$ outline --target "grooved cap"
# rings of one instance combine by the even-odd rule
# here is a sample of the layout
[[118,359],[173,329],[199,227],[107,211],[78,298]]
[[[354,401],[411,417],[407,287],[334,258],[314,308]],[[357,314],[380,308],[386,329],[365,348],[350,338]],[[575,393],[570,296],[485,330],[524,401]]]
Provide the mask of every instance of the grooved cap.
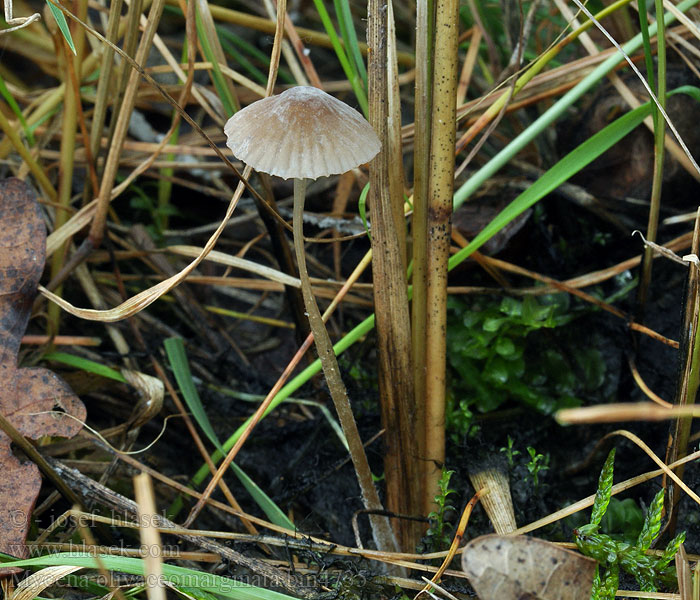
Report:
[[339,100],[315,87],[299,86],[290,89],[278,95],[265,98],[251,104],[230,118],[224,128],[228,146],[236,157],[256,170],[284,178],[306,178],[310,179],[342,173],[369,161],[380,151],[381,145],[376,133],[360,113]]

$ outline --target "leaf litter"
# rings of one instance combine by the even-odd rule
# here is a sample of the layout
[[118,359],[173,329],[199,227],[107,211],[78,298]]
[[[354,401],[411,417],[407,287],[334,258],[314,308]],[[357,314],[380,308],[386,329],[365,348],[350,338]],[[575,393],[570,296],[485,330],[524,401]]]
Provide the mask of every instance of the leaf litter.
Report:
[[[0,182],[0,412],[11,425],[24,436],[36,440],[46,436],[72,437],[79,432],[86,415],[85,406],[59,376],[45,368],[19,368],[17,364],[20,343],[26,328],[45,261],[46,230],[34,192],[20,179],[11,178]],[[27,557],[26,539],[32,512],[41,487],[41,477],[37,465],[20,459],[12,452],[10,436],[0,430],[0,551],[20,558]],[[0,569],[0,575],[9,575],[19,569]]]

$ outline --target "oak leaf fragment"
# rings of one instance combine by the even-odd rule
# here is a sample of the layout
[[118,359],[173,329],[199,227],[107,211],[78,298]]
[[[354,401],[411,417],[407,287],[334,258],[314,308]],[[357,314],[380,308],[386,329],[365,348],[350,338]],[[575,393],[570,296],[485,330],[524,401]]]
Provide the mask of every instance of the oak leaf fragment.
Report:
[[[44,436],[72,437],[78,433],[85,418],[85,407],[64,381],[52,372],[43,368],[18,368],[17,361],[21,339],[25,331],[45,263],[46,230],[34,192],[22,181],[13,178],[0,181],[0,412],[23,436],[36,440]],[[22,559],[28,555],[26,540],[31,516],[41,485],[39,470],[34,463],[19,459],[12,452],[10,438],[0,430],[0,551]],[[0,569],[0,576],[15,573],[18,569]],[[68,413],[76,419],[66,417],[61,413]]]

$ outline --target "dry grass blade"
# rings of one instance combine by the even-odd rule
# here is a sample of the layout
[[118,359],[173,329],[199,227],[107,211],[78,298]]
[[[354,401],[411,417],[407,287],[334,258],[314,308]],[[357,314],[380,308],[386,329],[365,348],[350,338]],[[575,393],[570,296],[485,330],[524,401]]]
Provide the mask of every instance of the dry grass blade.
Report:
[[42,569],[30,575],[21,581],[10,597],[10,600],[32,600],[41,594],[47,588],[68,575],[82,568],[73,566],[55,566]]
[[[126,137],[131,116],[134,107],[140,76],[136,70],[131,70],[125,92],[121,102],[114,133],[111,142],[110,150],[107,156],[97,197],[97,208],[90,229],[90,238],[94,247],[99,246],[103,235],[108,208],[121,154],[124,141]],[[142,37],[134,59],[137,64],[141,65],[145,64],[156,32],[164,4],[164,0],[154,0],[149,11],[147,26]]]
[[[201,262],[213,248],[216,242],[226,226],[227,221],[233,213],[244,188],[241,184],[237,189],[220,224],[198,256],[186,267],[182,271],[149,289],[142,292],[131,298],[114,308],[106,310],[84,309],[75,307],[70,303],[54,294],[44,287],[39,285],[39,292],[68,312],[83,319],[105,322],[115,322],[133,316],[154,302],[163,295],[181,283]],[[247,168],[242,177],[247,178],[251,170]]]
[[[217,251],[211,251],[206,255],[206,260],[213,262],[247,271],[258,275],[271,281],[273,281],[296,288],[300,287],[300,282],[298,278],[290,276],[275,269],[244,259]],[[201,253],[201,249],[193,246],[177,245],[166,247],[167,251],[177,255],[192,257],[198,257]]]
[[138,510],[139,534],[141,542],[141,548],[144,555],[144,574],[146,582],[146,591],[148,600],[165,600],[166,596],[165,589],[163,585],[162,566],[162,560],[163,550],[159,532],[155,519],[157,515],[157,510],[152,483],[148,474],[142,473],[134,477],[134,491]]
[[475,490],[480,491],[481,503],[496,533],[503,535],[516,531],[517,527],[510,488],[510,482],[504,467],[496,460],[486,460],[469,466],[469,478]]
[[[694,491],[672,470],[651,450],[647,444],[634,434],[625,430],[619,430],[606,434],[608,438],[616,435],[624,437],[632,441],[640,448],[663,470],[666,475],[696,503],[700,506],[700,496]],[[684,462],[676,461],[672,464],[684,464]]]
[[139,401],[134,408],[127,426],[135,427],[139,427],[154,418],[161,411],[164,397],[164,383],[159,379],[149,375],[127,369],[122,369],[121,373],[130,385],[137,389],[139,394]]
[[693,600],[693,582],[690,565],[683,544],[681,544],[675,558],[676,569],[680,600]]
[[[463,538],[465,531],[474,508],[483,495],[483,490],[479,489],[474,495],[467,504],[461,515],[454,537],[447,552],[446,553],[442,563],[426,586],[421,590],[427,592],[432,585],[439,581],[456,555]],[[418,598],[420,594],[415,597]]]
[[[386,445],[385,468],[390,511],[398,514],[419,515],[422,511],[419,450],[414,444],[421,422],[417,420],[412,375],[410,320],[408,298],[405,292],[406,244],[404,228],[402,155],[399,131],[400,107],[397,96],[396,72],[386,33],[393,30],[393,14],[391,10],[384,10],[380,2],[372,2],[369,7],[368,38],[373,50],[368,66],[369,120],[382,143],[382,149],[370,165],[370,198],[372,229],[371,241],[373,278],[386,284],[374,287],[374,300],[378,338],[379,382],[382,423],[387,432],[385,439]],[[393,522],[401,549],[414,548],[422,533],[420,524],[409,520]]]
[[607,423],[630,421],[657,421],[675,419],[681,417],[700,416],[700,406],[689,405],[684,406],[672,405],[668,407],[659,406],[657,403],[620,403],[588,407],[565,409],[560,410],[556,415],[557,420],[562,424]]

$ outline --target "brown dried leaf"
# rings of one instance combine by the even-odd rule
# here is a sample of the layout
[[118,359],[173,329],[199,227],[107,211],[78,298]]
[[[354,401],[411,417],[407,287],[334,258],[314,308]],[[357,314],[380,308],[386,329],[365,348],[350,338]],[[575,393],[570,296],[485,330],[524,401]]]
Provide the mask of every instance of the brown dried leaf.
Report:
[[591,592],[596,561],[546,541],[526,536],[504,536],[493,534],[476,538],[465,546],[462,556],[462,566],[479,598],[486,600],[498,599],[503,600],[589,600]]
[[[34,193],[24,182],[14,178],[0,181],[0,411],[11,424],[26,437],[37,439],[45,435],[71,437],[78,432],[85,417],[85,407],[68,386],[55,374],[43,368],[17,368],[17,358],[21,339],[24,334],[45,262],[46,231]],[[19,557],[27,556],[26,541],[30,517],[42,483],[38,469],[32,462],[20,461],[12,452],[10,438],[0,430],[0,551]],[[0,576],[15,572],[17,569],[0,569]],[[75,419],[63,416],[61,412],[71,414]]]

